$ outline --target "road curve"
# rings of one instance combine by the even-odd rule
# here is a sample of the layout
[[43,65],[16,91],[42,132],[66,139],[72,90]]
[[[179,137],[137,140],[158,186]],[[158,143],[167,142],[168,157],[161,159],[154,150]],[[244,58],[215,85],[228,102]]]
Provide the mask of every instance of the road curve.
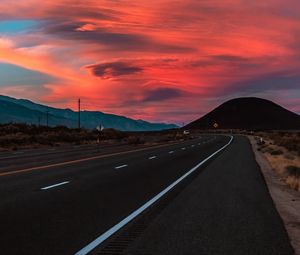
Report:
[[[193,176],[202,179],[205,174],[212,175],[214,171],[208,171],[209,167],[219,161],[223,154],[228,153],[232,158],[236,158],[237,153],[245,145],[234,145],[238,148],[232,151],[233,144],[217,155],[212,156],[205,164],[199,164],[229,143],[231,137],[208,135],[200,138],[162,147],[138,151],[101,158],[94,158],[63,165],[54,165],[38,171],[30,171],[0,176],[0,236],[1,254],[76,254],[108,230],[115,226],[161,192],[196,166],[198,166]],[[270,215],[277,214],[274,208],[269,202],[269,197],[263,193],[267,203]],[[233,166],[229,159],[218,164],[229,171]],[[9,168],[9,171],[16,171],[26,166],[19,164],[14,167]],[[263,183],[259,181],[260,192],[267,192]],[[280,224],[280,218],[272,217],[273,224]],[[89,151],[82,150],[80,156],[89,156]],[[253,155],[247,151],[245,157],[252,160]],[[252,183],[245,186],[245,192],[250,190]],[[103,247],[101,245],[94,248],[92,253]],[[226,171],[216,178],[224,178]],[[237,162],[238,167],[244,163]],[[231,180],[237,182],[237,177]],[[285,233],[283,228],[282,233],[283,238]],[[241,138],[234,139],[238,142]],[[226,194],[227,190],[221,190]]]

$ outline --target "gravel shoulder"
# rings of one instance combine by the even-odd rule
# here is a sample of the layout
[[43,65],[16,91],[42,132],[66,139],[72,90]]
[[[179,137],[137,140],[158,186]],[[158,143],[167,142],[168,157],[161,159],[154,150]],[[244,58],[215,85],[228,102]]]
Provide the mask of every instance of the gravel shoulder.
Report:
[[257,150],[257,145],[253,137],[249,137],[255,156],[256,160],[260,167],[263,174],[270,193],[276,207],[284,223],[296,255],[300,255],[300,193],[288,187],[273,170],[266,158]]

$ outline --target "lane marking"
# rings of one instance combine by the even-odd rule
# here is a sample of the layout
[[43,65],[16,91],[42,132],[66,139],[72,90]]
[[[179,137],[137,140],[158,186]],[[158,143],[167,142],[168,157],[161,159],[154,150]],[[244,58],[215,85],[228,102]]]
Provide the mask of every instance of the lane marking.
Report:
[[129,165],[123,164],[125,165],[122,165],[115,167],[115,169],[119,169],[127,167]]
[[14,152],[13,155],[23,154],[25,152],[21,151],[19,152]]
[[195,145],[191,145],[191,147],[195,147]]
[[147,159],[151,160],[157,158],[156,156],[152,156]]
[[152,205],[181,182],[195,171],[201,166],[214,156],[223,150],[228,146],[230,145],[233,139],[233,136],[230,136],[230,141],[222,147],[213,153],[195,166],[174,182],[168,186],[162,191],[155,196],[139,208],[133,212],[125,218],[108,230],[102,234],[93,241],[83,248],[74,254],[77,255],[85,255],[87,254],[98,246],[127,224],[148,208]]
[[175,152],[173,151],[169,151],[169,154],[173,154]]
[[198,143],[198,145],[201,145],[201,143]]
[[69,183],[69,181],[65,181],[65,182],[58,183],[56,184],[41,188],[41,190],[46,190],[60,186],[64,185]]
[[185,150],[187,149],[184,147],[180,149]]
[[110,157],[115,156],[128,154],[130,153],[143,151],[153,149],[165,147],[172,145],[178,144],[179,143],[174,143],[172,144],[166,144],[154,146],[138,149],[127,151],[113,153],[109,154],[101,155],[90,157],[74,160],[57,163],[41,166],[33,167],[24,169],[9,171],[1,173],[0,172],[0,177],[5,176],[22,173],[30,172],[36,170],[40,170],[47,169],[52,167],[63,166],[92,160]]

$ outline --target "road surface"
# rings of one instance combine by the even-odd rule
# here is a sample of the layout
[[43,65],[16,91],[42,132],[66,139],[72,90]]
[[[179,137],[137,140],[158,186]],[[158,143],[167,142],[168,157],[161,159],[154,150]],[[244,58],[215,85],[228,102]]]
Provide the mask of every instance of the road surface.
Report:
[[[292,254],[285,230],[268,193],[247,141],[241,137],[235,137],[232,142],[230,137],[209,135],[177,144],[145,149],[127,153],[123,152],[104,157],[85,147],[70,156],[68,153],[34,155],[30,156],[30,152],[19,154],[15,166],[11,158],[2,158],[0,172],[0,254],[86,254],[90,252],[94,254],[105,254],[105,249],[114,239],[146,214],[154,210],[152,220],[148,220],[144,230],[129,243],[122,252],[130,254],[142,254],[139,244],[145,247],[144,254],[187,254],[188,247],[202,251],[206,254],[229,254],[237,247],[252,254]],[[160,198],[118,232],[103,241],[99,241],[108,230],[114,230],[120,223],[158,195],[162,194]],[[191,223],[197,228],[185,233],[180,252],[174,253],[170,247],[175,247],[173,242],[180,246],[182,224],[186,222],[186,212],[175,208],[179,206],[189,211]],[[166,200],[159,213],[155,212],[155,207]],[[181,182],[175,183],[187,173],[191,173]],[[41,161],[32,163],[36,157],[42,157]],[[160,221],[164,222],[166,227],[162,230]],[[60,157],[59,161],[53,160],[53,156]],[[113,255],[122,250],[115,249]],[[169,191],[165,189],[175,184]],[[91,249],[96,240],[97,245]],[[201,211],[202,204],[205,210]]]

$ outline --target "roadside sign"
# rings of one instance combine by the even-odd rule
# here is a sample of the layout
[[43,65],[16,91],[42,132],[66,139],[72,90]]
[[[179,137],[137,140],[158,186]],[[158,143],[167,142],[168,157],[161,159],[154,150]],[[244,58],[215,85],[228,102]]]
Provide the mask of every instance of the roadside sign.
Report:
[[190,134],[189,130],[184,130],[183,133],[185,135],[189,135]]
[[100,125],[96,127],[96,128],[99,132],[104,130],[104,126]]
[[219,127],[219,125],[216,121],[213,125],[213,126],[215,129]]

